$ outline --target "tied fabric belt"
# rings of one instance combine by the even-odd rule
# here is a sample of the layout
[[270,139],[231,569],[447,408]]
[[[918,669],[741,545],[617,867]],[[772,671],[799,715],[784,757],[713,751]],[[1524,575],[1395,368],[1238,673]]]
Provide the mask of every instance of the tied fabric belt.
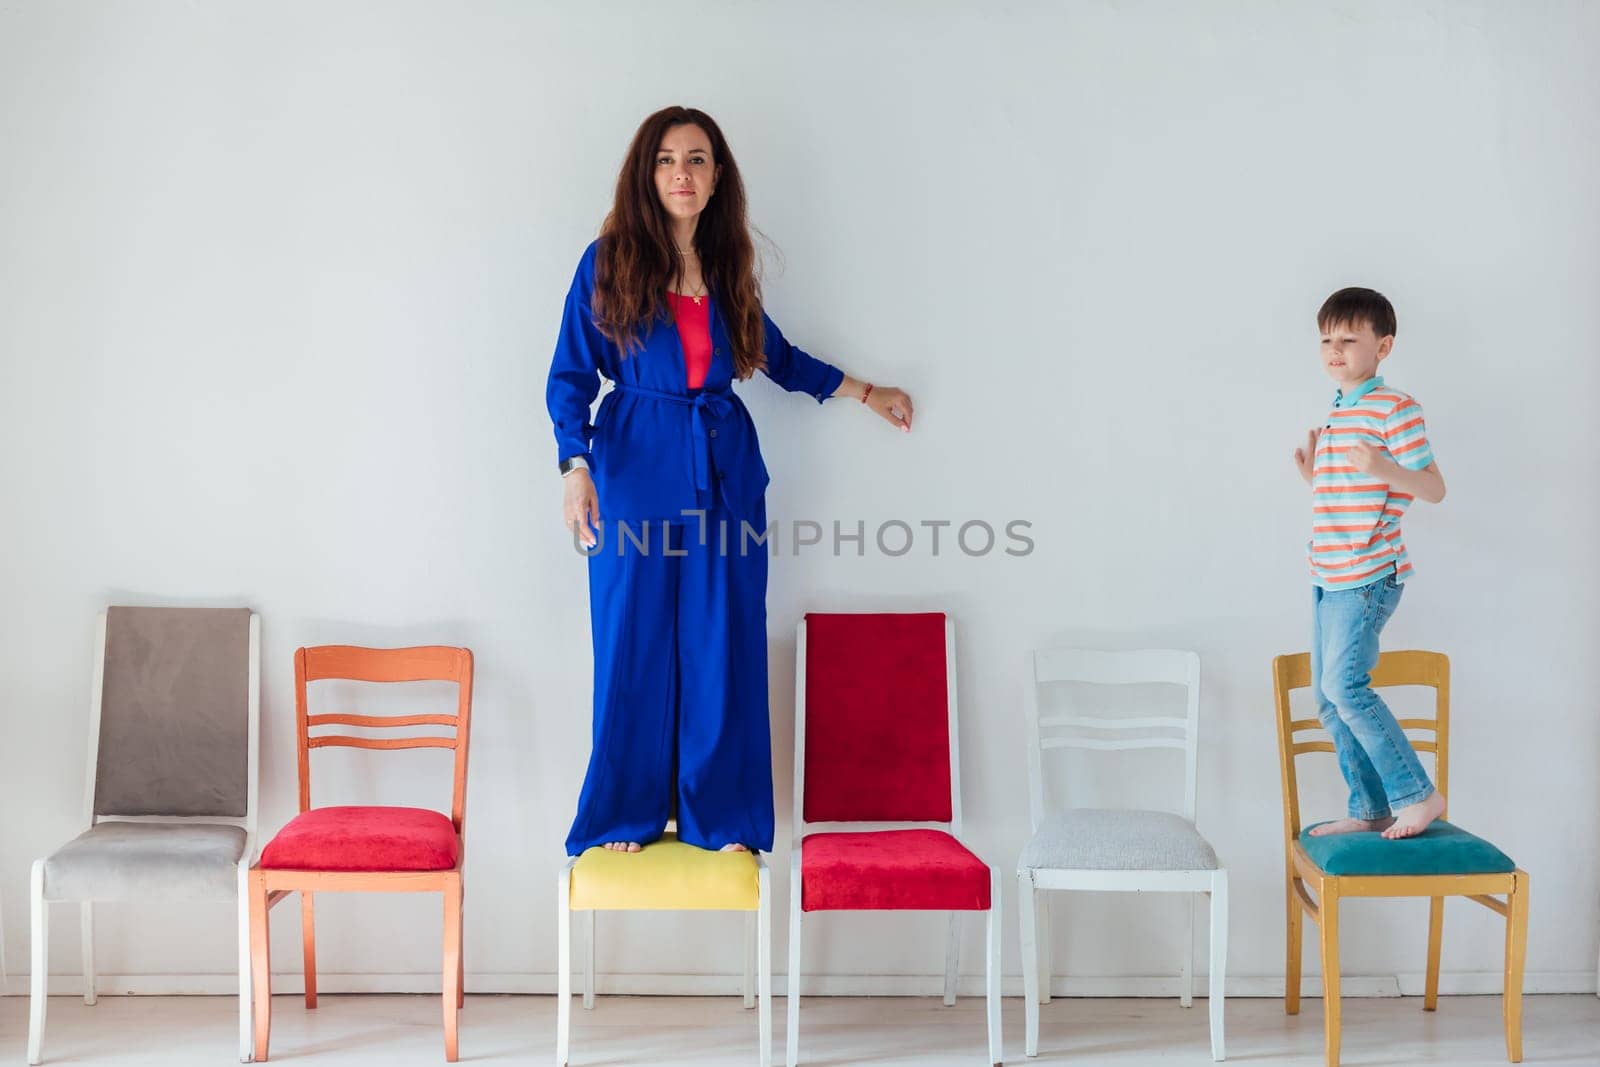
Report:
[[614,382],[614,391],[646,397],[690,407],[692,416],[691,429],[695,486],[698,491],[709,491],[709,480],[707,468],[708,436],[703,414],[708,410],[715,418],[722,419],[732,410],[733,392],[730,385],[718,390],[703,390],[695,395],[679,394],[621,382]]

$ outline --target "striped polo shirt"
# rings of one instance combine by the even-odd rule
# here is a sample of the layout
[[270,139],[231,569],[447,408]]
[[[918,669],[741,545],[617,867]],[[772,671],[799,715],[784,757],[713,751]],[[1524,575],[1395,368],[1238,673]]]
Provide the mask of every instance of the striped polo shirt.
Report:
[[1358,588],[1393,573],[1403,583],[1413,572],[1401,534],[1400,520],[1414,498],[1349,465],[1343,455],[1350,445],[1362,440],[1377,446],[1403,467],[1421,471],[1434,461],[1420,405],[1410,396],[1385,384],[1381,375],[1359,385],[1346,395],[1341,389],[1318,442],[1313,469],[1313,526],[1309,557],[1313,583],[1327,589]]

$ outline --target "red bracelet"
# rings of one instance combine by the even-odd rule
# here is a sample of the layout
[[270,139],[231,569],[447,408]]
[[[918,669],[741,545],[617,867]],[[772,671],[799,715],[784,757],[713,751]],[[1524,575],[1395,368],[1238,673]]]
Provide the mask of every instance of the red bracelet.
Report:
[[866,383],[861,399],[861,403],[865,404],[873,388],[872,383]]

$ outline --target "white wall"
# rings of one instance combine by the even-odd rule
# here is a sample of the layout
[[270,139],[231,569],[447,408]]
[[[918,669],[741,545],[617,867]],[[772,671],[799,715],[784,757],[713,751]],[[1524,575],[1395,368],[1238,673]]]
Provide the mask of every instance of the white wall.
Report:
[[[1313,312],[1334,287],[1371,283],[1395,299],[1402,328],[1388,377],[1423,401],[1451,496],[1407,520],[1418,571],[1385,644],[1448,650],[1456,664],[1453,816],[1506,847],[1533,876],[1530,988],[1593,988],[1600,859],[1599,720],[1586,670],[1600,637],[1595,338],[1599,335],[1600,9],[1589,3],[873,4],[28,4],[0,7],[0,490],[6,505],[0,646],[0,893],[13,977],[26,966],[26,865],[78,829],[92,617],[105,603],[248,604],[264,617],[264,826],[277,827],[295,810],[291,652],[309,643],[464,643],[477,652],[468,957],[482,988],[544,988],[555,957],[552,883],[589,746],[589,643],[584,567],[563,536],[543,380],[573,263],[601,220],[625,143],[644,114],[673,101],[704,106],[724,124],[746,175],[754,219],[786,255],[767,280],[770,310],[796,341],[862,377],[906,387],[917,400],[917,431],[902,438],[846,401],[819,408],[762,380],[741,387],[766,440],[774,520],[1030,519],[1038,548],[1028,558],[803,554],[774,561],[768,607],[779,815],[790,790],[793,624],[805,609],[945,608],[959,625],[965,799],[972,840],[1007,869],[1027,836],[1018,654],[1043,642],[1194,647],[1205,662],[1200,822],[1234,872],[1233,975],[1282,977],[1282,843],[1268,660],[1307,643],[1306,496],[1288,455],[1332,393],[1317,364]],[[1060,964],[1076,976],[1157,976],[1176,972],[1172,901],[1086,899],[1059,913]],[[104,908],[101,969],[131,975],[224,973],[234,964],[228,911]],[[324,905],[324,970],[423,975],[437,967],[436,901],[359,898]],[[811,925],[808,970],[839,976],[939,974],[939,922],[927,916],[834,916]],[[613,920],[601,966],[641,974],[736,972],[737,924],[721,916]],[[1343,929],[1348,974],[1416,975],[1424,962],[1423,905],[1354,903]],[[446,803],[443,761],[365,752],[321,764],[351,785],[318,796]],[[1457,990],[1500,967],[1499,919],[1453,903],[1443,963]],[[282,912],[274,938],[281,969],[296,971],[295,918]],[[1336,813],[1343,799],[1331,776],[1312,782],[1311,815]],[[51,968],[76,969],[74,926],[64,911]],[[1170,787],[1177,765],[1141,770],[1135,795]],[[1015,902],[1007,892],[1006,968],[1016,974]],[[974,923],[965,971],[981,967]]]

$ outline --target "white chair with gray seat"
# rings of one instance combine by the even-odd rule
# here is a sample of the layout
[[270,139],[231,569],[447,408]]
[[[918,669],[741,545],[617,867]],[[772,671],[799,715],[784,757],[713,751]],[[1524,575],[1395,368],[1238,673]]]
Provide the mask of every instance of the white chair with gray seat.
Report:
[[240,1060],[251,1060],[251,1006],[246,879],[253,852],[257,814],[260,671],[259,618],[246,609],[113,607],[99,617],[93,666],[85,794],[87,830],[31,867],[32,932],[28,1063],[40,1064],[47,1006],[49,903],[78,903],[80,910],[85,1004],[96,1003],[93,903],[149,899],[234,902],[239,960]]
[[[1199,679],[1199,658],[1194,652],[1159,650],[1108,652],[1073,649],[1031,650],[1025,657],[1024,700],[1027,723],[1029,784],[1033,837],[1020,855],[1017,869],[1026,1024],[1026,1056],[1037,1056],[1040,1004],[1050,1002],[1051,963],[1048,913],[1039,894],[1052,890],[1208,893],[1211,900],[1211,956],[1209,999],[1212,1057],[1220,1062],[1225,1056],[1223,1013],[1228,918],[1227,873],[1195,825]],[[1048,811],[1044,754],[1060,748],[1102,750],[1169,748],[1184,752],[1183,812],[1072,807],[1052,814]],[[1098,685],[1174,685],[1186,690],[1185,716],[1040,715],[1040,687],[1059,683]],[[1185,901],[1186,932],[1180,973],[1181,1005],[1192,1005],[1193,897]]]

